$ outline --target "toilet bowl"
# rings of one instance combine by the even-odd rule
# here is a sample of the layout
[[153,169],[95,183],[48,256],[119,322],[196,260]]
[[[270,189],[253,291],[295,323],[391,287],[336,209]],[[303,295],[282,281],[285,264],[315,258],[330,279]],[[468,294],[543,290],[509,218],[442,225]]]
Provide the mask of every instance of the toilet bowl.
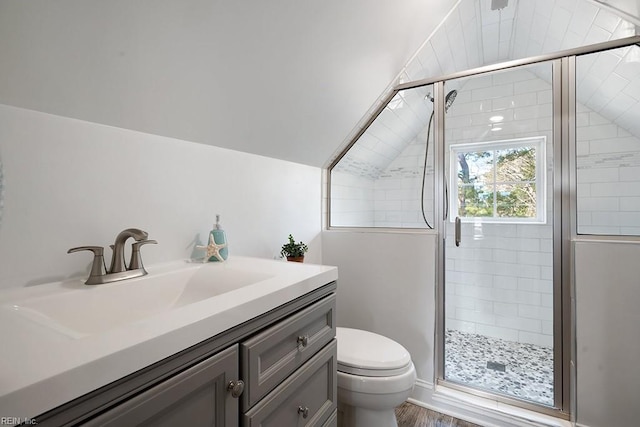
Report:
[[371,332],[355,329],[338,327],[336,332],[338,344],[337,356],[338,420],[338,427],[398,427],[394,409],[406,400],[412,392],[416,378],[416,372],[409,353],[403,346],[388,338]]

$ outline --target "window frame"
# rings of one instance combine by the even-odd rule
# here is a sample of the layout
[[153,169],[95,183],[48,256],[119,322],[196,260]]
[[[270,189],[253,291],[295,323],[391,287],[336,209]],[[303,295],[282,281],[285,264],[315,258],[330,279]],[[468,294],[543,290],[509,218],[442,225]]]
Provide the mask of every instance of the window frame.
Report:
[[[547,224],[547,199],[546,176],[547,163],[546,158],[546,136],[541,136],[505,139],[501,140],[454,144],[449,145],[448,153],[451,173],[448,180],[450,189],[448,202],[451,209],[450,222],[454,222],[458,216],[462,222],[514,223],[521,224]],[[521,218],[517,217],[502,217],[496,216],[496,199],[493,200],[493,217],[459,217],[458,194],[458,153],[488,151],[494,152],[503,149],[512,149],[533,146],[536,150],[535,166],[536,206],[536,217]],[[495,179],[491,184],[496,185]]]

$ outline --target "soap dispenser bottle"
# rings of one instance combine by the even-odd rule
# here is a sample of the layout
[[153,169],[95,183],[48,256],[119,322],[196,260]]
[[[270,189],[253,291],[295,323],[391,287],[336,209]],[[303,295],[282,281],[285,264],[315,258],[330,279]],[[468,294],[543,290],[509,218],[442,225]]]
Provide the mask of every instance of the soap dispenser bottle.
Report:
[[[219,252],[220,255],[225,261],[228,257],[228,244],[225,231],[221,228],[220,219],[220,215],[216,213],[216,222],[213,228],[210,233],[213,238],[214,242],[219,245],[226,244],[226,246],[220,249]],[[209,257],[209,261],[221,261],[215,256]]]

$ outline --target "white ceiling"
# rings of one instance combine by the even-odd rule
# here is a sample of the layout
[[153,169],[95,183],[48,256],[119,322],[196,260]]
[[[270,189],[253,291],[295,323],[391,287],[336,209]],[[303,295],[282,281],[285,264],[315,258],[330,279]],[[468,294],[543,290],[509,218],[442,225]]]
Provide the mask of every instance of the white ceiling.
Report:
[[[457,72],[513,59],[524,58],[631,36],[640,33],[635,23],[621,18],[617,11],[590,0],[509,0],[507,8],[492,11],[492,0],[463,0],[409,62],[400,77],[403,82],[443,76]],[[640,135],[640,63],[638,59],[639,47],[634,47],[580,57],[578,61],[577,97],[579,102],[635,135]],[[381,114],[340,163],[340,170],[350,170],[356,174],[371,177],[377,177],[426,126],[430,112],[420,111],[432,106],[424,101],[424,95],[433,89],[427,87],[420,91],[420,96],[414,96],[415,90],[401,92],[396,98],[411,108],[400,110],[394,108],[393,101]],[[535,67],[534,72],[545,81],[551,83],[550,67]],[[400,116],[404,110],[417,113],[406,117]],[[460,89],[454,81],[448,88]]]
[[607,5],[613,9],[617,10],[621,14],[625,14],[629,16],[627,17],[639,19],[640,17],[640,1],[636,0],[598,0],[597,2]]
[[347,0],[304,1],[290,0],[161,0],[57,0],[0,0],[0,103],[131,129],[318,166],[322,166],[343,143],[349,133],[453,6],[451,1],[407,0]]

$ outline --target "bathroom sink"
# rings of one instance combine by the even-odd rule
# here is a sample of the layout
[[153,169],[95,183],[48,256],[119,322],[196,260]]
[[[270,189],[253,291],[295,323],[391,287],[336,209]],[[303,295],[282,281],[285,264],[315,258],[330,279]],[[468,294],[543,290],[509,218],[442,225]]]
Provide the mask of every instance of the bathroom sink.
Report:
[[198,302],[268,279],[273,276],[260,272],[229,268],[223,264],[191,264],[177,270],[160,273],[151,272],[147,276],[109,284],[88,286],[77,280],[57,283],[54,290],[48,294],[35,296],[2,305],[3,309],[74,338],[80,338],[105,331]]

